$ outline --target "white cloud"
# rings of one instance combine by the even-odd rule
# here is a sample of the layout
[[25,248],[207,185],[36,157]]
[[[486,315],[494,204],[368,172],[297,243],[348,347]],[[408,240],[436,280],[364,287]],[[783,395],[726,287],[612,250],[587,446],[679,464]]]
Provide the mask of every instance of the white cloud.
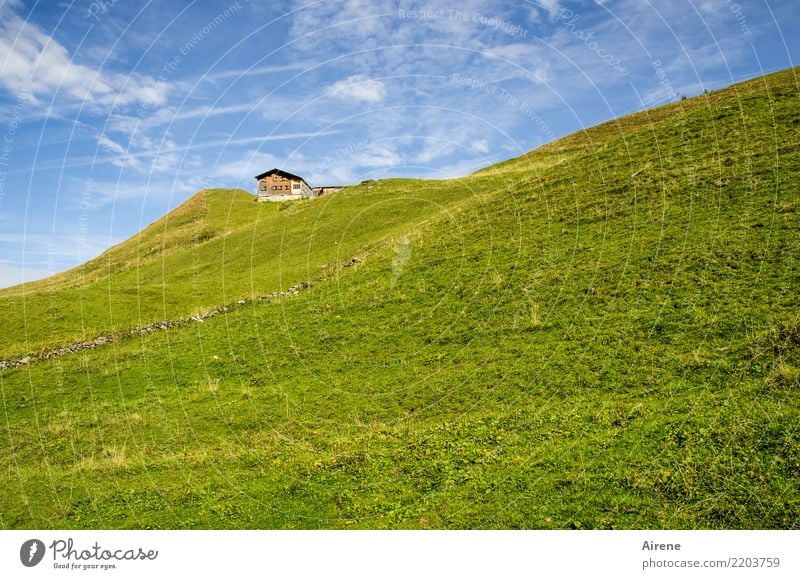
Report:
[[200,118],[201,119],[208,119],[214,117],[226,115],[236,115],[242,113],[251,113],[257,109],[262,103],[262,99],[254,102],[247,102],[234,105],[204,105],[193,108],[183,108],[177,109],[172,107],[161,109],[152,118],[152,122],[148,123],[148,126],[155,126],[159,124],[168,124],[176,121]]
[[[503,61],[501,70],[511,76],[515,76],[543,84],[547,83],[550,77],[551,60],[554,58],[552,53],[535,44],[527,43],[514,43],[492,47],[487,53]],[[498,68],[496,63],[493,68]]]
[[212,82],[216,82],[232,78],[234,82],[238,80],[251,79],[257,76],[266,75],[274,75],[283,76],[285,73],[295,71],[304,71],[314,67],[319,62],[310,61],[300,61],[274,65],[258,66],[236,69],[227,69],[208,73],[201,76],[198,81]]
[[488,153],[490,149],[488,140],[484,139],[480,139],[472,142],[472,150],[479,154],[483,154]]
[[276,167],[292,172],[296,172],[298,163],[303,161],[302,155],[294,155],[289,159],[281,158],[269,153],[261,152],[255,152],[244,157],[233,161],[218,163],[210,173],[212,178],[237,185],[246,189],[252,188],[255,183],[254,176],[262,172]]
[[561,10],[560,0],[538,0],[538,4],[548,12],[551,17],[555,17]]
[[161,153],[154,156],[150,165],[150,174],[174,174],[181,161],[180,157],[178,155],[166,153]]
[[365,171],[390,168],[405,163],[404,158],[390,144],[373,144],[363,149],[337,159],[335,163],[326,162],[323,158],[321,166],[318,159],[314,159],[309,168],[312,183],[332,183],[345,184],[354,182],[362,179]]
[[714,13],[719,12],[724,5],[724,3],[719,0],[705,0],[695,4],[698,9],[703,12],[708,13]]
[[98,144],[104,149],[121,155],[126,155],[126,149],[119,144],[109,138],[105,136],[101,136],[98,140]]
[[372,79],[364,75],[353,75],[343,80],[337,82],[330,86],[330,91],[340,98],[373,103],[381,102],[385,97],[386,92],[384,83],[378,80]]
[[116,155],[108,160],[113,165],[121,168],[128,166],[137,170],[142,170],[142,166],[138,159],[131,155],[127,149],[103,134],[96,140],[101,149],[115,154]]
[[364,150],[351,156],[351,165],[358,167],[387,167],[399,164],[404,160],[400,157],[393,148],[385,145],[372,145]]
[[47,99],[55,94],[95,107],[126,106],[143,102],[157,107],[166,103],[169,86],[148,76],[132,74],[126,75],[94,69],[76,62],[66,48],[33,23],[24,20],[10,10],[10,4],[0,5],[0,54],[5,55],[0,72],[0,84],[14,94],[24,91],[31,94],[34,100]]

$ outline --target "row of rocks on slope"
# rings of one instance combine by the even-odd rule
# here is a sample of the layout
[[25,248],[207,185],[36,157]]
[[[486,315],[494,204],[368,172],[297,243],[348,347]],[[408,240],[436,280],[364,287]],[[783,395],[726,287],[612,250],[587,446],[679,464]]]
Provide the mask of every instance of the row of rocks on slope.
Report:
[[[173,320],[167,320],[156,322],[117,333],[100,336],[88,341],[77,342],[67,346],[50,350],[37,354],[33,354],[20,358],[0,361],[0,371],[10,368],[19,368],[35,362],[49,359],[99,347],[136,335],[144,335],[179,327],[192,323],[200,323],[209,318],[256,301],[252,299],[237,300],[236,305],[224,306],[194,315]],[[302,291],[311,287],[311,282],[305,281],[284,290],[258,296],[257,301],[270,300],[279,298],[296,296]]]

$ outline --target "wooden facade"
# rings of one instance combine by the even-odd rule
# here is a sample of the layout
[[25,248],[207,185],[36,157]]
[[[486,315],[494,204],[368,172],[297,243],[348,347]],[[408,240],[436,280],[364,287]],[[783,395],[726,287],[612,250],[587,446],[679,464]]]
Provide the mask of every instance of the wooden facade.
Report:
[[301,177],[276,168],[256,176],[257,184],[257,198],[259,202],[274,201],[284,201],[315,197],[319,194],[313,190],[302,177]]

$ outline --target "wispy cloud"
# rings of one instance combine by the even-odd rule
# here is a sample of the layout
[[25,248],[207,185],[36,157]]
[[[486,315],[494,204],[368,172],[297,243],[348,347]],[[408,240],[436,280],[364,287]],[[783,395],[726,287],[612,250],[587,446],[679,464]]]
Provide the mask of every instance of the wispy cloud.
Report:
[[308,70],[319,63],[312,61],[296,61],[294,62],[274,65],[260,66],[255,66],[248,68],[240,68],[216,71],[201,75],[198,81],[213,82],[218,82],[230,79],[251,79],[259,76],[270,75],[280,75],[288,72]]
[[23,91],[30,93],[35,100],[46,99],[57,93],[90,107],[122,107],[139,103],[149,103],[155,106],[163,105],[167,100],[169,85],[146,75],[124,74],[94,69],[78,63],[74,55],[70,55],[66,48],[36,25],[19,17],[13,10],[17,3],[6,2],[0,6],[0,52],[5,58],[0,71],[0,84],[12,93]]
[[383,101],[386,95],[385,84],[379,80],[372,79],[364,75],[352,75],[345,79],[332,84],[329,89],[336,97],[347,100],[351,100],[370,103],[377,103]]
[[[341,132],[334,130],[301,133],[278,133],[270,135],[225,139],[199,140],[186,145],[157,146],[149,148],[143,147],[141,151],[134,154],[119,143],[105,136],[98,136],[97,141],[102,150],[115,154],[111,155],[98,154],[89,156],[39,161],[36,166],[37,170],[42,171],[71,169],[109,164],[118,167],[126,167],[147,172],[148,168],[147,162],[159,156],[196,151],[206,149],[235,149],[252,145],[264,145],[271,142],[296,140],[301,141],[333,135]],[[8,173],[29,173],[33,166],[18,166]]]
[[540,7],[544,8],[551,17],[555,16],[559,13],[562,8],[561,4],[559,0],[538,0],[537,3]]
[[471,147],[474,152],[478,153],[488,153],[490,149],[489,141],[486,139],[480,139],[473,142]]

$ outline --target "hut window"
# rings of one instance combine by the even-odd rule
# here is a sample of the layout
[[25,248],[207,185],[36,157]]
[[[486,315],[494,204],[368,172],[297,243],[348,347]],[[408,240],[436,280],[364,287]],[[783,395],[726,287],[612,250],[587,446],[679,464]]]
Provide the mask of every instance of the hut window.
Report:
[[293,189],[300,189],[300,184],[295,183],[294,185],[293,183]]

